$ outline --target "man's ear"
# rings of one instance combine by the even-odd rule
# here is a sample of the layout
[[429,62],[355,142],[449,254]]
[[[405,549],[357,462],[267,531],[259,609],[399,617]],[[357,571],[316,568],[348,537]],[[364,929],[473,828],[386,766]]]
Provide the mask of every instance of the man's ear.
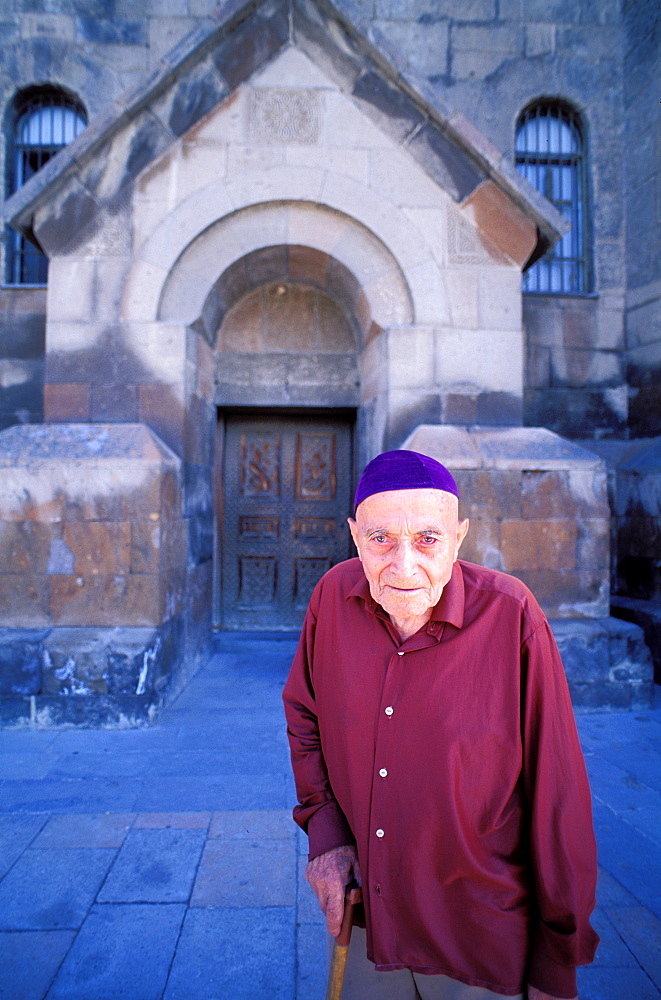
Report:
[[346,519],[349,526],[352,538],[357,550],[358,550],[358,528],[357,523],[354,518],[350,517]]
[[459,550],[468,531],[469,527],[469,519],[465,518],[457,523],[457,530],[455,554],[455,560],[458,558]]

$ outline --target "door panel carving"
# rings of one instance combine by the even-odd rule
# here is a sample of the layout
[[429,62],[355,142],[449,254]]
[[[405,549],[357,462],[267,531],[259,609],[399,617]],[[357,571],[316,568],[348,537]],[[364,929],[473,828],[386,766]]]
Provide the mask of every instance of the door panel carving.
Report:
[[350,541],[346,518],[350,514],[353,482],[351,424],[342,420],[239,416],[227,418],[223,454],[224,515],[221,534],[221,579],[222,625],[228,629],[290,629],[299,627],[312,590],[320,576],[334,564],[350,556]]

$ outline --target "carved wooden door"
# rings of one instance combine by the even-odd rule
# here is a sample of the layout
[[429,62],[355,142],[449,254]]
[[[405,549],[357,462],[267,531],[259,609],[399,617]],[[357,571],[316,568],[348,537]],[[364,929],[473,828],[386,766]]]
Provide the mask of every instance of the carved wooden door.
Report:
[[351,515],[352,489],[352,432],[350,423],[334,419],[308,419],[240,416],[227,418],[223,455],[224,512],[221,538],[222,556],[222,627],[247,630],[299,628],[314,585],[327,569],[350,556],[347,516]]

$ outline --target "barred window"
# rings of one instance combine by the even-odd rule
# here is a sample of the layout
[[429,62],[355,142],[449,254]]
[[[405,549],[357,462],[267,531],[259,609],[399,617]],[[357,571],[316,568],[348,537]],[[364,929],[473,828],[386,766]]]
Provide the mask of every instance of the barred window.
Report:
[[591,278],[587,236],[586,153],[582,126],[578,114],[562,102],[542,101],[527,108],[521,115],[517,124],[515,148],[517,168],[560,212],[571,225],[569,232],[524,274],[523,292],[547,294],[578,294],[590,291]]
[[[86,116],[83,108],[75,99],[54,87],[32,88],[18,96],[14,105],[13,131],[9,161],[9,194],[15,193],[23,185],[56,153],[64,146],[73,141],[86,125]],[[44,284],[47,279],[47,259],[21,235],[9,228],[7,243],[7,280],[9,284]]]

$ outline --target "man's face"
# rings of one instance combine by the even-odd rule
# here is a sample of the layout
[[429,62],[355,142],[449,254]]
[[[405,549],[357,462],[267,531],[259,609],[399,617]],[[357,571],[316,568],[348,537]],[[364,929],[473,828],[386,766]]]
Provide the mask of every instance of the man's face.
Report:
[[349,519],[350,529],[373,597],[394,620],[404,617],[429,616],[440,598],[444,587],[451,577],[453,565],[468,528],[468,520],[458,521],[458,500],[451,494],[433,489],[390,490],[367,497],[358,507],[355,520]]

